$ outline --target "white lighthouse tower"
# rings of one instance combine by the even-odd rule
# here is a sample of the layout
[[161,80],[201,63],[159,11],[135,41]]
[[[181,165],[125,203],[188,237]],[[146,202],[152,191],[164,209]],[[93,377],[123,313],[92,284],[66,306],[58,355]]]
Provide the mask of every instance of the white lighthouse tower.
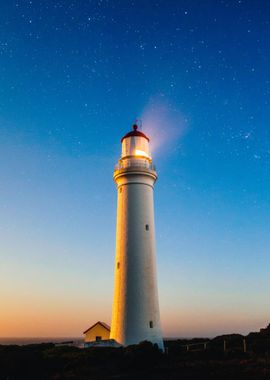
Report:
[[157,174],[153,165],[149,150],[149,138],[134,125],[133,130],[125,135],[122,139],[122,154],[114,172],[114,180],[117,185],[118,194],[117,213],[116,246],[115,274],[114,295],[110,338],[125,346],[139,343],[146,340],[157,344],[159,348],[164,349],[160,326],[159,306],[158,299],[156,268],[155,237],[154,220],[153,192],[154,184],[157,178]]

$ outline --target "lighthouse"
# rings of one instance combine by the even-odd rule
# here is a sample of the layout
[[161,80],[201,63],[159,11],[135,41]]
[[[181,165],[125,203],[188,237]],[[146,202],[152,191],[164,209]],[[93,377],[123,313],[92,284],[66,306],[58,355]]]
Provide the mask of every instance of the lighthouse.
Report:
[[115,168],[113,177],[116,184],[118,193],[117,206],[116,247],[114,293],[111,328],[110,338],[125,346],[139,343],[146,340],[158,345],[160,349],[164,350],[160,324],[160,320],[158,296],[156,266],[155,232],[153,195],[154,185],[157,179],[157,175],[149,149],[149,138],[134,124],[132,130],[121,139],[122,149],[122,154]]

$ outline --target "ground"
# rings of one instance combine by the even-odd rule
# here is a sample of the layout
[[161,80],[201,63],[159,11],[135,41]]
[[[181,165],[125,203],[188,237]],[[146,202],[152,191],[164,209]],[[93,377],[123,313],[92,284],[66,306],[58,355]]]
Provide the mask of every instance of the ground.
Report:
[[[200,339],[188,341],[180,340],[165,342],[168,349],[166,354],[161,353],[159,349],[148,342],[143,342],[139,345],[122,348],[91,348],[83,349],[65,346],[58,347],[53,344],[44,344],[20,346],[0,346],[0,380],[29,380],[33,379],[44,380],[108,380],[112,379],[143,380],[179,380],[266,380],[270,380],[270,346],[268,337],[263,338],[258,334],[254,336],[246,337],[248,352],[243,352],[242,335],[232,335],[219,337],[208,341],[207,348],[202,345]],[[226,339],[228,349],[224,352],[224,339]],[[186,349],[186,344],[191,344],[190,349]]]

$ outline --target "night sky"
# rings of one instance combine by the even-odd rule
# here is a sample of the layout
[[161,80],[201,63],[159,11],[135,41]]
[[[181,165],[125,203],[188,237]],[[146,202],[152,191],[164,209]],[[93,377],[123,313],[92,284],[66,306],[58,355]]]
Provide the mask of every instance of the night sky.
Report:
[[120,140],[137,118],[142,119],[142,127],[152,140],[152,154],[159,176],[155,189],[155,208],[159,293],[163,335],[168,336],[212,336],[223,333],[237,332],[244,333],[263,327],[270,322],[269,279],[270,215],[270,47],[270,1],[181,0],[26,1],[2,0],[0,4],[0,200],[0,336],[80,336],[85,329],[98,320],[110,323],[113,286],[115,243],[116,191],[111,174],[121,152]]

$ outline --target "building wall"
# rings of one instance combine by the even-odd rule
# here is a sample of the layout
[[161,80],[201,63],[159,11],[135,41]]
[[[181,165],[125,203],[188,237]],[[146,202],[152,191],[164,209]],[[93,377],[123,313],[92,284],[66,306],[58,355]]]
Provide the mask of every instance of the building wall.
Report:
[[87,342],[96,341],[96,337],[99,336],[100,336],[102,340],[106,340],[109,339],[110,333],[110,331],[109,331],[101,325],[99,324],[98,324],[95,326],[85,334],[85,342]]
[[111,338],[124,345],[137,344],[145,340],[156,343],[163,350],[163,344],[160,327],[159,310],[157,288],[155,247],[154,224],[153,185],[157,175],[147,170],[134,170],[134,172],[116,172],[115,180],[118,186],[117,230],[116,237],[115,285],[111,330]]

